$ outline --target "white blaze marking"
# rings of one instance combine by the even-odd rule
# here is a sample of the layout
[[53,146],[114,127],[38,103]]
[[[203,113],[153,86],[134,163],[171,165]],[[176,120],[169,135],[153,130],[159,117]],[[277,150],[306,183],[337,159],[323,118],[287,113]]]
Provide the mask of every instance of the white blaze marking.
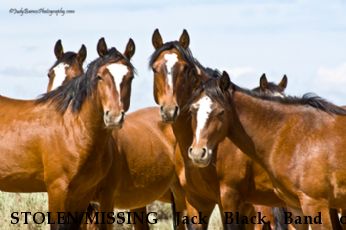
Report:
[[197,111],[197,119],[196,138],[196,144],[199,142],[200,134],[206,123],[212,110],[212,100],[207,96],[203,96],[197,103],[199,104],[199,108]]
[[124,77],[128,72],[129,70],[127,66],[123,64],[114,63],[109,65],[108,64],[107,68],[112,75],[114,79],[116,87],[117,91],[118,89],[119,97],[119,102],[121,99],[120,95],[121,91],[120,86],[122,82]]
[[172,70],[176,62],[178,61],[177,54],[173,53],[171,54],[165,54],[164,57],[166,61],[167,74],[167,78],[168,84],[171,89],[173,89],[173,81]]
[[275,92],[271,95],[275,97],[279,97],[284,98],[285,97],[282,93],[276,92]]
[[53,69],[54,73],[54,77],[52,87],[51,91],[61,86],[67,75],[66,74],[66,68],[70,66],[69,65],[64,63],[60,63],[55,67]]

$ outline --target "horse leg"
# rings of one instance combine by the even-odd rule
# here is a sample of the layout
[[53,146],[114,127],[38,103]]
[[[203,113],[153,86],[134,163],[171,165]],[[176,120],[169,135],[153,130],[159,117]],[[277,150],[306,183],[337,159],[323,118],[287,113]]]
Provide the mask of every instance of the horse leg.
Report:
[[60,222],[59,222],[57,213],[60,212],[65,211],[65,201],[67,193],[66,194],[67,188],[67,184],[64,180],[60,179],[61,180],[56,180],[48,185],[47,184],[48,199],[48,203],[49,211],[51,215],[50,222],[51,222],[50,229],[53,230],[58,230]]
[[[340,212],[341,216],[346,216],[346,209],[341,209]],[[346,230],[346,225],[341,223],[340,223],[342,227],[342,229]]]
[[333,227],[333,230],[342,230],[343,228],[343,227],[340,222],[339,220],[338,211],[337,209],[331,208],[330,211],[330,215]]
[[314,216],[318,215],[318,212],[321,212],[322,220],[322,224],[312,224],[311,227],[314,230],[318,230],[322,229],[324,230],[333,229],[333,227],[330,215],[330,210],[328,206],[328,201],[326,200],[317,200],[310,197],[303,193],[299,194],[299,198],[304,215],[310,216]]
[[245,225],[240,223],[234,223],[234,222],[233,218],[229,215],[233,215],[237,212],[239,212],[241,216],[243,216],[247,214],[243,213],[245,209],[240,206],[243,206],[239,192],[235,189],[227,188],[222,191],[221,200],[220,210],[221,214],[222,222],[224,226],[224,229],[235,230],[240,230],[245,229]]
[[272,210],[274,218],[274,222],[275,228],[273,229],[280,230],[288,230],[289,228],[288,224],[285,221],[285,212],[287,212],[286,208],[280,207],[273,207]]
[[99,225],[97,225],[97,219],[93,220],[95,219],[93,218],[98,218],[96,216],[100,209],[100,205],[99,204],[94,202],[90,202],[87,209],[87,217],[86,221],[88,221],[87,223],[82,225],[81,228],[81,230],[99,230]]
[[[248,217],[252,216],[256,216],[257,212],[255,210],[254,205],[247,203],[242,203],[242,205],[240,207],[240,213]],[[244,225],[243,225],[246,230],[251,230],[255,229],[257,224],[249,223]],[[261,225],[259,226],[262,227]],[[264,226],[266,226],[265,224]],[[263,228],[259,228],[261,229]]]
[[256,224],[255,225],[255,229],[258,230],[268,230],[275,229],[275,225],[274,227],[275,221],[274,216],[272,210],[272,208],[267,206],[258,205],[254,205],[255,213],[261,213],[262,216],[265,216],[266,223]]
[[[140,207],[142,208],[132,209],[131,210],[131,222],[133,225],[135,230],[148,230],[150,229],[147,221],[146,220],[147,212],[146,207]],[[138,217],[137,219],[136,216],[140,217],[141,221],[138,221]]]
[[[175,198],[176,211],[176,215],[172,215],[176,217],[174,218],[178,218],[177,215],[177,213],[182,213],[183,215],[187,215],[186,207],[186,203],[182,200],[178,200]],[[179,219],[181,220],[176,220],[176,224],[177,224],[174,228],[174,230],[176,229],[179,230],[185,230],[185,225],[180,223],[183,220]]]
[[209,219],[213,210],[215,206],[215,204],[209,201],[202,198],[193,197],[190,202],[188,199],[186,200],[187,214],[188,218],[189,218],[187,226],[189,230],[206,230],[208,227]]
[[[186,206],[185,199],[186,201],[185,193],[178,180],[178,178],[173,184],[170,189],[173,194],[173,200],[170,202],[174,202],[175,206],[175,212],[177,212],[172,214],[173,218],[178,218],[177,213],[181,213],[182,215],[186,215]],[[176,224],[176,226],[173,226],[173,230],[177,229],[182,230],[186,229],[184,228],[186,227],[182,224],[178,224],[181,223],[181,219],[175,219],[177,220],[173,221],[173,224]],[[174,212],[173,205],[172,207],[172,212]]]
[[[298,209],[287,206],[286,208],[288,213],[289,212],[293,214],[292,215],[293,219],[296,219],[296,217],[302,217],[304,215],[302,210],[300,209]],[[294,223],[290,224],[289,225],[289,230],[308,230],[309,228],[309,224],[299,224],[295,225]]]
[[65,210],[70,213],[74,216],[74,220],[70,219],[69,219],[68,223],[63,224],[59,226],[59,230],[76,230],[81,228],[86,221],[88,221],[87,212],[86,212],[90,201],[93,196],[94,192],[93,190],[90,190],[82,193],[84,194],[71,192],[67,194],[65,201]]
[[[99,206],[99,212],[104,213],[110,213],[114,211],[114,206],[113,191],[111,187],[112,186],[106,186],[99,190],[99,191],[97,194],[97,199],[100,205]],[[109,223],[107,223],[107,218],[104,223],[99,223],[98,226],[100,230],[111,230],[113,229],[113,225]]]

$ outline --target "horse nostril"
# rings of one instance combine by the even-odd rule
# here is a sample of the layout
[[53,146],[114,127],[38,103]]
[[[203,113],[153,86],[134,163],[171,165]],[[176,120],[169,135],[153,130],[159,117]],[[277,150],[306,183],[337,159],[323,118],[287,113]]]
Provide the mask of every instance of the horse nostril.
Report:
[[204,158],[206,156],[207,150],[206,148],[202,148],[202,156],[200,157]]
[[178,106],[175,106],[174,115],[175,118],[178,114],[178,110],[179,110]]
[[105,114],[107,117],[109,115],[109,111],[106,111]]
[[121,111],[121,121],[124,121],[125,112],[123,111]]
[[163,110],[163,106],[160,106],[160,111],[163,112],[164,108]]
[[188,151],[190,155],[192,152],[192,147],[189,147]]

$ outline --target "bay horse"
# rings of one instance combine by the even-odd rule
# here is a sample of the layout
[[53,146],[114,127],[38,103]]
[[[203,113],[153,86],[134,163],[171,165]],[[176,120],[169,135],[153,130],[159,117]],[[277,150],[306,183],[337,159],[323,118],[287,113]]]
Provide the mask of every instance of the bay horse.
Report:
[[[205,68],[193,57],[189,48],[189,36],[186,30],[184,30],[178,41],[168,42],[164,43],[158,29],[153,32],[152,41],[155,50],[151,57],[150,66],[154,73],[154,97],[155,101],[160,107],[160,113],[163,121],[172,123],[172,127],[178,143],[175,153],[176,159],[176,169],[180,182],[184,189],[187,199],[186,203],[189,216],[203,216],[204,222],[201,218],[192,227],[198,229],[206,229],[208,224],[208,219],[215,205],[219,204],[221,213],[238,211],[245,215],[254,210],[250,203],[273,206],[281,206],[285,205],[275,194],[270,179],[263,169],[240,151],[233,143],[226,139],[222,143],[218,148],[217,159],[214,163],[206,167],[202,168],[195,167],[188,158],[188,150],[192,142],[193,136],[191,128],[189,111],[181,109],[187,105],[192,93],[198,86],[199,78],[204,72],[206,76],[214,75],[216,72]],[[279,85],[286,87],[288,78],[284,77],[282,82]],[[231,224],[224,227],[240,228],[241,226],[235,224]],[[225,222],[224,215],[222,215],[224,224]],[[234,155],[230,154],[231,151]]]
[[[43,95],[38,100],[18,100],[0,96],[1,109],[0,114],[0,150],[2,161],[0,168],[0,190],[8,192],[48,192],[49,211],[51,212],[51,229],[56,229],[60,227],[66,229],[77,229],[80,223],[57,223],[58,212],[84,212],[96,189],[97,184],[103,179],[111,165],[113,158],[106,149],[106,145],[113,129],[121,127],[124,120],[124,113],[127,109],[119,103],[121,96],[116,88],[114,78],[110,70],[113,65],[123,61],[115,47],[109,54],[90,63],[88,71],[84,74],[71,80],[57,89]],[[127,81],[123,88],[130,88],[131,81]],[[131,70],[132,65],[127,64]]]
[[77,53],[69,51],[64,53],[64,50],[60,38],[56,43],[54,47],[54,53],[57,60],[49,70],[48,75],[49,80],[47,88],[47,93],[55,89],[64,83],[73,78],[81,75],[84,73],[83,68],[83,64],[85,60],[87,55],[87,51],[85,46],[83,43],[80,49]]
[[331,103],[315,95],[307,94],[301,98],[297,97],[275,98],[258,94],[242,88],[232,82],[225,71],[220,78],[206,82],[202,87],[198,89],[193,97],[192,107],[197,108],[192,115],[193,130],[196,130],[196,126],[201,127],[196,133],[191,148],[190,159],[198,165],[205,165],[214,154],[214,149],[225,137],[229,138],[245,153],[261,165],[268,173],[272,180],[277,194],[288,204],[293,207],[301,207],[304,214],[300,221],[311,225],[312,229],[332,229],[332,224],[328,208],[346,208],[346,188],[344,183],[346,176],[346,167],[344,163],[346,156],[345,150],[346,146],[346,110]]
[[[104,180],[106,190],[112,194],[100,195],[106,199],[112,195],[111,201],[107,200],[106,203],[113,204],[114,207],[122,209],[130,209],[140,217],[146,215],[146,205],[156,200],[167,202],[172,202],[171,197],[171,192],[177,199],[177,211],[183,211],[185,206],[182,189],[179,187],[179,183],[174,168],[174,151],[175,139],[170,125],[161,122],[159,112],[157,108],[152,107],[150,108],[141,109],[127,115],[126,120],[121,130],[113,132],[112,144],[114,148],[111,153],[116,160],[113,163],[109,175],[109,179]],[[123,54],[129,61],[135,53],[135,43],[130,39]],[[97,51],[100,57],[104,56],[108,51],[107,45],[104,39],[100,39],[97,47]],[[137,223],[133,225],[136,229],[149,229],[149,225],[139,223],[137,217]],[[89,207],[89,212],[95,212],[106,208],[99,207],[95,203]],[[88,229],[97,226],[87,225]],[[70,80],[66,79],[62,83],[66,83]],[[144,136],[143,133],[150,134]]]
[[[116,160],[112,164],[107,176],[102,182],[96,199],[100,204],[100,210],[105,211],[111,211],[115,208],[124,209],[130,209],[138,214],[140,218],[146,215],[146,210],[145,206],[156,200],[167,202],[177,203],[177,211],[181,212],[185,209],[184,196],[177,177],[175,173],[174,148],[176,141],[170,125],[161,122],[158,109],[153,107],[138,110],[131,113],[126,117],[127,121],[121,130],[112,133],[111,145],[112,145],[111,153]],[[130,59],[134,53],[135,49],[133,42],[129,42],[123,55]],[[98,53],[101,56],[108,51],[107,45],[104,41],[98,44]],[[149,224],[143,223],[133,223],[134,229],[149,229]],[[107,229],[112,229],[111,225],[101,226]],[[137,220],[132,215],[133,221]],[[180,229],[185,228],[181,224]]]

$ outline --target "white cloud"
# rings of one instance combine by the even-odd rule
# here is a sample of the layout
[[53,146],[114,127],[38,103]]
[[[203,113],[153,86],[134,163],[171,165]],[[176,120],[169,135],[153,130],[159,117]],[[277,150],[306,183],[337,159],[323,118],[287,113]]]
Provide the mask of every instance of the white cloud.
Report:
[[318,78],[317,77],[318,83],[323,85],[326,84],[337,86],[341,84],[346,86],[346,62],[342,64],[333,68],[334,67],[321,67],[317,70],[317,74]]
[[322,93],[326,97],[336,103],[342,105],[346,105],[346,91],[344,90],[346,86],[346,62],[339,65],[332,67],[322,66],[318,68],[317,73],[317,77],[314,78],[312,82],[312,86]]

